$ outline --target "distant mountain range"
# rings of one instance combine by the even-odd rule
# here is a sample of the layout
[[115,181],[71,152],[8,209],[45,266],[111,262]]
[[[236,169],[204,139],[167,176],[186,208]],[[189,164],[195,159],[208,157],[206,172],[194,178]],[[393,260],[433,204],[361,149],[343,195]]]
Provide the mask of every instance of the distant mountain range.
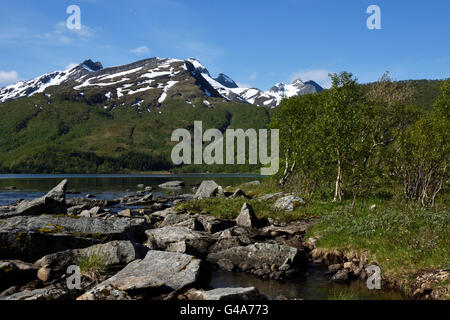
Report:
[[[259,172],[259,167],[254,165],[174,167],[170,159],[171,149],[176,144],[170,140],[174,129],[185,128],[192,131],[194,121],[203,121],[204,128],[217,128],[223,132],[227,129],[267,128],[273,113],[277,112],[277,106],[283,98],[323,90],[314,82],[297,80],[290,84],[278,83],[267,91],[251,88],[241,88],[229,77],[222,73],[213,78],[206,68],[195,59],[182,60],[153,58],[122,66],[103,68],[101,63],[88,60],[66,71],[55,71],[25,82],[21,82],[0,89],[0,173],[109,173],[172,170],[188,172]],[[400,81],[403,86],[414,86],[414,103],[428,110],[439,94],[442,81],[430,80]],[[371,83],[361,86],[366,90],[370,89]]]
[[192,99],[200,96],[197,94],[186,94],[192,90],[192,86],[196,86],[203,94],[204,101],[208,101],[208,98],[221,98],[229,102],[239,102],[272,108],[277,106],[283,98],[322,91],[324,89],[312,80],[304,82],[298,78],[291,84],[278,83],[267,92],[256,88],[241,88],[230,77],[221,73],[214,79],[205,67],[197,60],[193,58],[185,60],[158,58],[151,58],[124,65],[104,69],[101,63],[88,60],[66,71],[55,71],[24,82],[20,82],[0,89],[0,103],[37,94],[51,94],[55,91],[69,95],[85,95],[86,91],[96,90],[97,93],[103,94],[104,98],[96,97],[99,103],[104,103],[107,110],[122,105],[128,101],[133,101],[145,110],[160,106],[167,98],[176,97],[184,97],[187,104],[192,104]]

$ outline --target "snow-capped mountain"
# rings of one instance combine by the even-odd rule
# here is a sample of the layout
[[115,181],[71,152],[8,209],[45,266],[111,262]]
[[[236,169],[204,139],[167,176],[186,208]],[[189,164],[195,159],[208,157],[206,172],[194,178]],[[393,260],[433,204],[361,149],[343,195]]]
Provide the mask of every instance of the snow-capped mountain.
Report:
[[259,106],[276,107],[282,99],[301,94],[317,92],[323,90],[319,85],[312,81],[304,82],[296,80],[291,84],[278,83],[267,92],[254,88],[240,88],[231,78],[221,73],[214,79],[205,67],[197,60],[193,58],[183,60],[160,58],[151,58],[120,66],[108,68],[103,68],[101,63],[88,60],[66,71],[57,71],[46,74],[29,81],[17,83],[0,89],[0,103],[19,98],[31,96],[41,93],[49,95],[53,92],[54,88],[61,88],[78,96],[84,97],[95,94],[88,102],[105,104],[105,109],[113,109],[118,106],[131,103],[148,110],[153,106],[160,106],[168,98],[182,97],[190,105],[195,98],[201,98],[205,105],[212,106],[208,98],[221,98],[225,101],[248,103]]

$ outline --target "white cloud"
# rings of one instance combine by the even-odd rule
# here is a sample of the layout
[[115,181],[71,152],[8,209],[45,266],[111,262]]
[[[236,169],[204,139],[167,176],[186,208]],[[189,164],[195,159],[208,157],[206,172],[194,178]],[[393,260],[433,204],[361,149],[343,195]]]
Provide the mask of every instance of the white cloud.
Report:
[[141,55],[147,54],[151,51],[150,50],[147,46],[141,46],[130,50],[130,52],[134,54]]
[[52,30],[43,34],[44,35],[38,35],[38,37],[52,43],[57,43],[65,45],[68,45],[78,41],[85,41],[90,39],[95,36],[95,30],[85,25],[81,25],[81,29],[71,29],[67,28],[66,22],[61,21],[54,25]]
[[292,74],[290,77],[291,82],[297,79],[301,79],[303,81],[307,81],[312,80],[316,82],[320,85],[325,88],[330,88],[331,86],[331,80],[328,75],[331,71],[323,69],[316,69],[314,70],[301,70]]
[[250,76],[250,80],[255,81],[257,77],[257,73],[252,73]]
[[17,72],[13,70],[14,71],[4,71],[0,70],[0,85],[7,85],[19,81],[19,77]]

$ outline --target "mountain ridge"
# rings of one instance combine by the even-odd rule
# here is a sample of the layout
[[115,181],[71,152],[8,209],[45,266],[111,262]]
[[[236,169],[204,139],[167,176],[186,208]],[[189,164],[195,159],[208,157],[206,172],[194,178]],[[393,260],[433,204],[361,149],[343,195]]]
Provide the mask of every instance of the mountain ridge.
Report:
[[[320,92],[324,89],[312,80],[284,85],[276,91],[271,90],[265,91],[255,88],[240,88],[235,81],[223,73],[219,73],[217,77],[212,77],[207,69],[195,57],[184,60],[154,57],[133,62],[128,64],[106,68],[99,62],[88,59],[68,70],[50,72],[27,81],[21,81],[15,84],[0,88],[0,103],[41,93],[47,93],[51,87],[62,86],[69,90],[73,89],[83,94],[82,89],[89,87],[105,87],[114,90],[116,94],[112,92],[106,94],[111,97],[120,98],[125,94],[133,95],[154,89],[162,89],[156,105],[160,104],[164,101],[172,87],[176,87],[191,77],[195,78],[195,83],[205,93],[206,97],[222,98],[226,101],[247,103],[259,106],[263,106],[272,108],[278,106],[282,99],[300,94]],[[107,81],[102,82],[98,79]]]

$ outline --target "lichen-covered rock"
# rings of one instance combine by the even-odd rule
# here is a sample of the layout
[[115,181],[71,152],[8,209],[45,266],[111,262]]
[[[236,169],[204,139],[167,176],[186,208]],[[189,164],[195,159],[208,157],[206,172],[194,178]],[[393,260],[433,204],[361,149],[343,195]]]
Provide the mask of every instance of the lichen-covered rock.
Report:
[[104,288],[111,287],[121,288],[125,291],[134,291],[145,292],[147,296],[156,295],[176,290],[180,290],[195,286],[203,286],[208,284],[211,276],[210,271],[201,260],[189,255],[178,253],[159,251],[149,251],[143,260],[135,260],[129,264],[115,275],[96,286],[91,290],[77,299],[82,300],[92,298],[93,293],[104,290]]
[[106,220],[99,218],[92,218],[48,215],[42,215],[40,216],[19,216],[6,219],[0,220],[0,254],[0,258],[9,259],[19,258],[28,261],[35,261],[45,255],[69,249],[75,249],[88,247],[97,244],[106,240],[129,240],[137,242],[144,241],[143,232],[150,227],[144,219],[115,218]]
[[271,243],[258,243],[242,247],[235,247],[225,250],[209,254],[207,260],[213,263],[217,263],[218,260],[223,259],[229,260],[236,266],[244,262],[252,268],[255,269],[262,269],[266,265],[274,265],[277,269],[286,268],[286,271],[297,267],[307,260],[306,253],[305,251],[300,249]]
[[81,258],[85,257],[94,256],[98,257],[101,259],[105,266],[110,266],[123,264],[127,264],[137,259],[142,259],[148,251],[148,248],[140,244],[129,241],[112,241],[107,243],[95,245],[87,248],[68,250],[47,255],[35,262],[35,266],[47,266],[56,271],[64,270],[69,265],[77,264]]
[[276,210],[285,211],[292,211],[296,209],[298,207],[305,204],[305,201],[301,198],[300,197],[291,195],[292,196],[287,196],[279,199],[275,202],[274,207]]

